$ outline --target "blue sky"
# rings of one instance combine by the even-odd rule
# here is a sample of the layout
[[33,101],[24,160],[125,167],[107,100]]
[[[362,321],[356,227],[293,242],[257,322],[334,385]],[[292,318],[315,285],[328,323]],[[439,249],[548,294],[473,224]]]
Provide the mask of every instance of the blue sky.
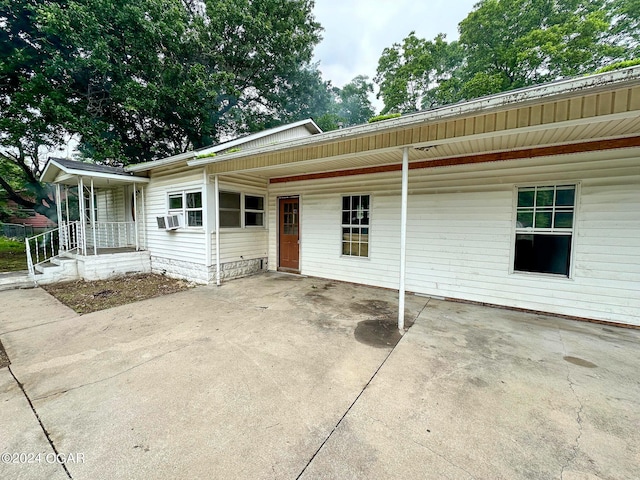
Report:
[[[419,37],[431,39],[441,32],[446,34],[449,40],[458,39],[457,25],[472,9],[477,0],[316,0],[314,12],[316,18],[324,28],[323,39],[315,48],[315,60],[320,62],[320,69],[325,80],[331,80],[334,85],[341,87],[359,74],[367,75],[372,79],[375,75],[378,60],[384,48],[390,46],[395,42],[400,42],[413,30]],[[381,104],[375,104],[379,110]]]

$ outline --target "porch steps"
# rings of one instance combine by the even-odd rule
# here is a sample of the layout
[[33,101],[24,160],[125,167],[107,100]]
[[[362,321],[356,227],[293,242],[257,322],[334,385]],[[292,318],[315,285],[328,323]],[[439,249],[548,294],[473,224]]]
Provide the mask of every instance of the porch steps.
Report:
[[21,289],[34,288],[35,285],[33,280],[30,279],[27,271],[18,271],[16,272],[8,272],[0,273],[0,291],[15,289]]
[[77,260],[73,258],[57,256],[49,259],[49,261],[34,266],[36,273],[35,281],[39,284],[45,284],[63,281],[68,281],[77,279]]

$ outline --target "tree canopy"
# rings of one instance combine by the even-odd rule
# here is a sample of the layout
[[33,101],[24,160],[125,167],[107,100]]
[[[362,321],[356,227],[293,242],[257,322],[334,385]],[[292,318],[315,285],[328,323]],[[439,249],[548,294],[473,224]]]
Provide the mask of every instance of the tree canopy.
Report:
[[170,155],[211,144],[228,135],[260,128],[265,118],[277,116],[284,110],[319,38],[320,26],[312,16],[313,0],[63,0],[0,0],[0,150],[0,161],[15,164],[22,170],[26,183],[34,186],[34,196],[23,195],[0,177],[0,185],[16,200],[52,217],[50,195],[37,181],[46,151],[75,137],[83,154],[98,162],[119,164],[136,163]]
[[561,2],[550,0],[481,0],[459,25],[460,39],[456,42],[447,42],[443,34],[432,40],[420,39],[412,31],[401,43],[397,43],[384,50],[378,64],[376,80],[380,87],[379,97],[385,102],[383,112],[409,112],[544,82],[559,78],[593,72],[611,63],[632,58],[638,54],[639,34],[640,0],[568,0]]

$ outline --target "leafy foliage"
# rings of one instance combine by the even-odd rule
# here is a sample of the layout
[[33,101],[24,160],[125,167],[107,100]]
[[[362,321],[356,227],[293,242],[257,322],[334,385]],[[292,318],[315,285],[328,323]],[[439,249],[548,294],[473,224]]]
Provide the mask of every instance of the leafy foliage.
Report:
[[0,0],[0,40],[3,46],[0,56],[0,161],[20,166],[24,182],[35,189],[35,202],[25,198],[0,176],[0,184],[11,197],[33,206],[51,217],[53,201],[48,192],[37,183],[48,150],[75,137],[84,155],[102,163],[121,164],[141,162],[208,145],[226,136],[258,128],[265,118],[285,110],[298,76],[310,59],[313,47],[319,39],[320,26],[312,17],[313,0],[213,0],[193,1],[171,0]]
[[383,112],[408,112],[536,84],[567,76],[573,76],[592,72],[610,63],[632,58],[640,40],[639,34],[640,0],[568,0],[561,2],[550,0],[481,0],[459,25],[460,42],[446,42],[443,35],[439,35],[432,41],[417,38],[412,31],[402,42],[384,50],[379,61],[376,79],[385,105]]

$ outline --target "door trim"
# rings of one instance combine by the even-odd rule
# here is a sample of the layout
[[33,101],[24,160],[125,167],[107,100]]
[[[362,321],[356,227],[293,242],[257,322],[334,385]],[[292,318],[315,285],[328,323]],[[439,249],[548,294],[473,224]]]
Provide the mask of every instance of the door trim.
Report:
[[[302,261],[301,254],[301,242],[300,238],[301,228],[301,212],[302,208],[301,203],[301,195],[284,195],[277,197],[277,212],[276,219],[277,217],[276,232],[276,249],[277,265],[276,270],[281,272],[297,274],[300,274]],[[280,266],[280,216],[281,200],[296,199],[298,200],[298,269],[294,269]]]

